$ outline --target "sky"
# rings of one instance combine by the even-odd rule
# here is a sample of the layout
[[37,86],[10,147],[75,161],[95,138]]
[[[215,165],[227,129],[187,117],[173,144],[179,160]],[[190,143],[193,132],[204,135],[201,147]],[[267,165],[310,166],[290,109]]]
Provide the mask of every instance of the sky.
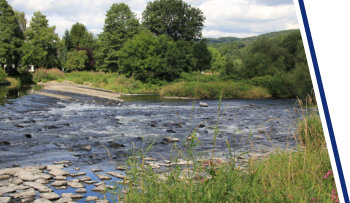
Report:
[[[299,28],[294,7],[293,0],[183,0],[187,3],[202,10],[206,18],[203,30],[203,36],[209,38],[228,37],[226,36],[243,37],[254,36],[260,34],[288,29],[295,29]],[[14,10],[25,12],[28,24],[34,12],[40,11],[47,16],[50,26],[56,26],[56,31],[61,37],[65,30],[71,28],[71,26],[77,22],[82,23],[86,26],[89,31],[95,34],[102,32],[106,12],[113,3],[126,3],[141,21],[142,12],[146,7],[148,0],[8,0],[8,3],[12,6]]]

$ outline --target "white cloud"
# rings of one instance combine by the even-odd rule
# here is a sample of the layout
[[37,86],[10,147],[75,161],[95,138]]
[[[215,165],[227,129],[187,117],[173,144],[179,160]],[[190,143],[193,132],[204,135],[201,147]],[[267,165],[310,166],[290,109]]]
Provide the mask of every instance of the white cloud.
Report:
[[[272,0],[184,0],[188,3],[201,9],[206,17],[205,27],[202,34],[207,37],[235,36],[239,37],[256,35],[262,33],[298,27],[294,7],[291,0],[282,0],[278,1]],[[79,22],[85,24],[88,30],[98,34],[102,31],[106,12],[113,3],[119,3],[123,2],[129,5],[131,9],[137,16],[140,20],[141,15],[147,4],[148,0],[105,0],[103,1],[93,0],[8,0],[14,9],[25,12],[29,22],[32,14],[37,11],[41,11],[48,19],[51,26],[55,24],[57,33],[62,36],[65,30],[70,28],[74,23]]]

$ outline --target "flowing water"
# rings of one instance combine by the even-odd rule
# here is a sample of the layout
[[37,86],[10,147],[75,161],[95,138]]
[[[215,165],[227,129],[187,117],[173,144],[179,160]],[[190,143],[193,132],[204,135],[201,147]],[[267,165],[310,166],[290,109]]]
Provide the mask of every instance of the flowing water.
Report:
[[[194,150],[198,156],[205,156],[212,151],[214,144],[215,127],[218,129],[215,151],[217,155],[228,156],[227,139],[233,152],[262,151],[269,151],[279,148],[285,149],[295,146],[295,122],[298,116],[295,112],[295,100],[221,100],[221,109],[218,111],[220,101],[216,100],[200,101],[208,103],[209,107],[199,107],[199,101],[185,100],[162,100],[156,95],[138,95],[124,96],[125,101],[121,106],[112,101],[74,94],[65,94],[73,98],[72,100],[62,100],[34,94],[25,94],[32,89],[26,88],[16,92],[15,91],[8,93],[6,98],[0,99],[0,168],[16,165],[33,165],[44,164],[60,160],[70,160],[79,166],[98,165],[106,161],[122,162],[135,151],[143,151],[152,144],[148,155],[158,160],[163,160],[174,154],[174,145],[168,143],[163,140],[167,135],[181,140],[177,144],[178,149],[183,149],[188,136],[196,129],[196,135],[200,143]],[[84,150],[84,146],[91,146],[91,151]]]
[[[210,107],[199,107],[199,101],[185,100],[162,100],[158,95],[127,95],[122,98],[126,101],[121,105],[113,101],[75,94],[64,93],[73,99],[67,100],[62,100],[30,93],[39,87],[27,87],[10,91],[0,86],[0,168],[15,166],[38,165],[46,165],[56,161],[69,160],[74,164],[65,170],[75,173],[74,167],[78,167],[94,180],[99,180],[90,170],[98,168],[106,170],[113,170],[120,164],[124,165],[127,158],[142,152],[160,162],[178,154],[178,150],[185,154],[190,141],[186,138],[194,132],[200,143],[195,146],[193,152],[197,157],[211,155],[214,147],[214,137],[216,137],[215,148],[215,156],[227,157],[229,153],[226,141],[230,144],[232,153],[272,151],[278,148],[285,149],[292,149],[295,145],[296,121],[299,117],[296,106],[295,100],[225,100],[221,101],[215,100],[200,101],[207,103]],[[94,186],[86,184],[87,196],[93,195],[104,199],[103,194],[90,191]],[[175,148],[174,143],[169,143],[163,140],[169,136],[180,139]],[[75,189],[69,187],[64,190],[53,189],[58,194],[70,192],[74,193]],[[117,178],[113,178],[109,183],[114,186]],[[114,200],[114,196],[106,196],[110,200]],[[150,151],[145,150],[151,145]],[[84,202],[83,198],[78,202]]]

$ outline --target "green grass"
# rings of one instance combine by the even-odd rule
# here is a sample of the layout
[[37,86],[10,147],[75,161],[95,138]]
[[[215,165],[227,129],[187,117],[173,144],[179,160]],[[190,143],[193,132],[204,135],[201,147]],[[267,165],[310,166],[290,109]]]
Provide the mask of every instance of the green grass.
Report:
[[242,82],[224,81],[214,81],[212,82],[179,82],[168,85],[163,87],[160,92],[160,96],[166,96],[189,97],[201,99],[218,99],[221,94],[223,99],[259,99],[272,98],[267,89],[247,84]]
[[[213,159],[202,161],[190,156],[187,159],[194,162],[193,167],[188,167],[189,172],[183,173],[181,167],[174,167],[169,173],[163,174],[157,174],[150,168],[144,165],[144,159],[140,162],[136,159],[130,159],[129,164],[129,182],[125,182],[125,187],[117,189],[118,198],[124,202],[332,202],[338,201],[337,197],[331,193],[336,193],[336,189],[334,179],[331,172],[331,167],[320,120],[318,114],[311,111],[297,123],[299,136],[295,136],[299,144],[295,151],[277,151],[271,154],[262,160],[250,159],[243,168],[238,165],[235,155],[226,163]],[[184,159],[187,158],[180,153],[178,155]],[[231,153],[231,149],[228,144],[228,148]]]
[[125,93],[153,93],[158,92],[159,86],[151,84],[146,84],[132,78],[128,78],[123,75],[116,73],[92,72],[82,71],[80,72],[76,72],[68,73],[66,79],[78,84],[85,84],[90,85],[94,87],[101,88],[108,90]]

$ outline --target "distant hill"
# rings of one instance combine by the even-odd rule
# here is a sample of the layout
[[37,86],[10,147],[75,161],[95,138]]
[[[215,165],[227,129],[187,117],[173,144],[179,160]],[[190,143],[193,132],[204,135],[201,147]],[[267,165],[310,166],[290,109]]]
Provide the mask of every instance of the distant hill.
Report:
[[277,36],[282,35],[288,34],[298,30],[299,29],[292,29],[290,30],[285,30],[274,32],[267,33],[256,36],[243,38],[233,37],[229,37],[211,38],[207,38],[208,42],[208,44],[220,43],[235,42],[244,42],[248,43],[255,40],[256,38],[261,37],[272,38]]

